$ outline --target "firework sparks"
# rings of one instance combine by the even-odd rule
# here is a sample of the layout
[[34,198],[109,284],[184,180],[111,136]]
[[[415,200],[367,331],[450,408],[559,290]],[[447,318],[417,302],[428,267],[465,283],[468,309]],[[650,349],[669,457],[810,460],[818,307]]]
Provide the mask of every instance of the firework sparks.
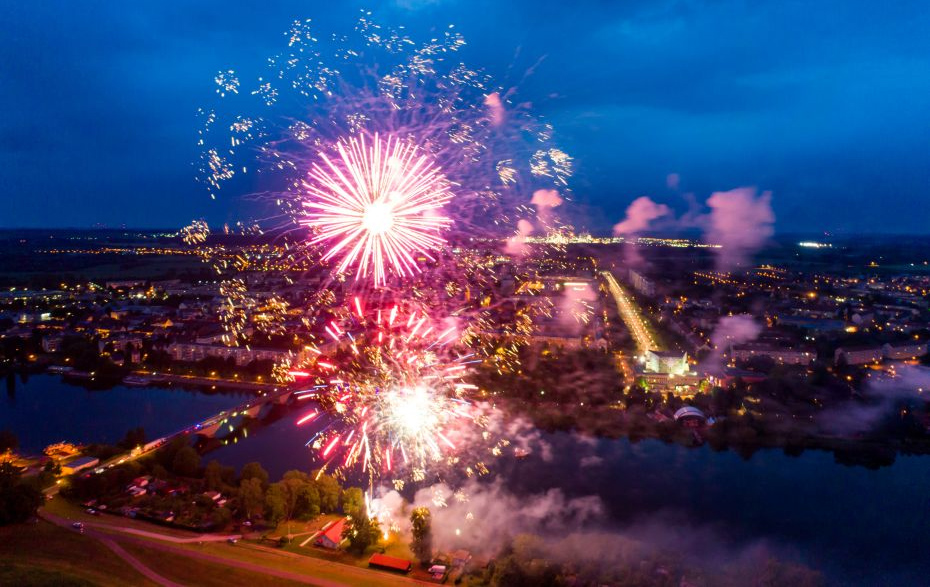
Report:
[[[458,338],[455,328],[437,329],[426,314],[416,311],[404,312],[397,306],[366,312],[358,297],[341,310],[341,318],[332,320],[325,328],[332,342],[332,359],[315,359],[314,366],[327,370],[331,367],[338,370],[319,390],[319,399],[324,408],[338,416],[337,425],[330,425],[313,436],[307,444],[317,451],[319,458],[339,469],[359,468],[372,476],[388,474],[402,476],[404,471],[424,470],[434,463],[449,457],[457,448],[453,439],[457,425],[477,422],[464,393],[475,388],[463,380],[475,359],[469,354],[457,356],[443,351]],[[298,420],[299,424],[313,421],[320,414],[313,408]],[[306,375],[308,371],[295,371],[296,376]]]
[[337,270],[342,274],[355,265],[357,278],[372,275],[377,286],[385,284],[389,270],[400,276],[408,276],[419,271],[415,256],[421,254],[432,260],[431,254],[445,243],[440,234],[452,221],[441,213],[442,208],[452,197],[448,182],[436,166],[414,146],[404,141],[390,138],[383,139],[376,133],[369,142],[364,135],[339,141],[336,146],[339,156],[335,160],[323,153],[319,154],[324,165],[314,164],[309,174],[310,181],[303,181],[307,196],[302,204],[306,211],[303,223],[317,231],[312,243],[326,243],[330,246],[322,259],[339,259]]

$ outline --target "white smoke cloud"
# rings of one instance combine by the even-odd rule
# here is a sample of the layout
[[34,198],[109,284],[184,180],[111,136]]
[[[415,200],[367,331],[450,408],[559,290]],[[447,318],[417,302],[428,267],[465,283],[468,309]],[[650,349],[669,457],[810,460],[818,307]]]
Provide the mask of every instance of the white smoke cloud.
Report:
[[764,192],[757,197],[755,188],[745,187],[723,192],[714,192],[706,202],[711,209],[704,238],[709,243],[722,245],[721,249],[715,249],[717,256],[717,268],[721,271],[730,271],[748,263],[753,253],[763,246],[774,233],[775,216],[771,206],[771,192]]
[[493,127],[500,126],[505,121],[506,113],[502,100],[498,92],[493,92],[485,97],[484,104],[488,109],[488,117]]
[[[604,502],[597,496],[568,497],[559,489],[551,489],[528,495],[518,495],[507,490],[501,480],[484,483],[472,480],[456,490],[442,482],[419,490],[409,505],[393,490],[373,502],[374,512],[393,529],[409,537],[410,529],[409,517],[414,507],[426,507],[431,511],[434,548],[444,553],[466,548],[475,557],[494,558],[506,547],[512,547],[519,559],[526,561],[540,559],[568,565],[584,575],[581,585],[613,576],[618,579],[631,570],[643,570],[654,575],[657,584],[668,584],[668,570],[674,569],[680,585],[692,585],[687,579],[714,576],[717,580],[706,584],[757,584],[760,570],[784,549],[780,545],[761,539],[734,545],[712,527],[692,524],[680,514],[661,512],[642,517],[621,529],[611,529],[604,522],[607,512]],[[688,566],[683,568],[671,561],[678,558]]]
[[536,207],[537,213],[538,224],[541,230],[546,231],[552,227],[553,221],[553,209],[562,205],[563,199],[555,189],[538,189],[533,194],[530,204]]
[[858,434],[870,432],[896,409],[898,402],[905,400],[927,401],[930,390],[930,369],[925,367],[902,365],[896,369],[897,375],[893,377],[884,375],[873,376],[863,390],[864,401],[849,400],[843,407],[823,412],[817,420],[818,424],[826,433],[844,435]]
[[762,327],[751,315],[741,314],[742,315],[726,316],[721,318],[717,324],[711,336],[712,353],[705,362],[704,369],[711,370],[722,368],[723,363],[723,356],[731,345],[745,343],[756,339],[761,332]]
[[390,491],[373,502],[373,511],[404,533],[409,527],[409,512],[416,507],[426,507],[431,511],[434,546],[444,550],[464,548],[475,554],[493,556],[517,534],[534,533],[565,532],[573,528],[577,528],[603,517],[605,507],[598,496],[567,498],[560,489],[550,489],[544,492],[527,496],[518,496],[508,491],[500,479],[485,484],[472,478],[462,488],[453,488],[443,482],[417,490],[411,504],[406,504],[396,491]]
[[520,219],[517,224],[517,234],[506,241],[505,252],[510,255],[522,257],[527,253],[528,248],[524,240],[528,236],[534,232],[534,227],[532,223],[525,219]]
[[641,232],[649,227],[652,221],[670,214],[671,210],[667,205],[654,203],[648,196],[643,196],[634,200],[627,209],[625,219],[613,227],[613,231],[616,236],[635,234]]
[[561,205],[563,201],[557,190],[551,189],[540,189],[535,191],[531,199],[531,204],[535,206],[539,209],[553,208]]
[[596,292],[589,282],[576,285],[566,286],[559,301],[558,310],[558,316],[559,322],[568,332],[575,333],[579,332],[584,328],[585,320],[590,320],[592,304],[598,297]]

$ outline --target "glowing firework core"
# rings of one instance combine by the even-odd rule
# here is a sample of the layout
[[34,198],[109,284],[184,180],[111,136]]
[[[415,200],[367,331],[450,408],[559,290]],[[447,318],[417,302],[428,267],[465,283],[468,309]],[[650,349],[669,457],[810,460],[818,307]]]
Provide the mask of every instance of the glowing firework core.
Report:
[[310,181],[303,181],[308,197],[302,204],[306,211],[302,223],[318,230],[312,243],[327,243],[330,247],[323,257],[324,261],[339,258],[337,270],[341,273],[356,265],[356,278],[372,275],[376,285],[384,285],[389,270],[402,277],[419,272],[414,255],[421,254],[432,260],[431,253],[439,249],[445,241],[440,234],[452,221],[441,213],[442,208],[452,197],[447,180],[434,163],[410,143],[392,138],[382,139],[376,133],[368,144],[364,135],[339,140],[335,145],[340,157],[335,160],[320,152],[323,165],[314,163],[309,174]]
[[364,212],[362,223],[363,227],[370,233],[374,235],[381,235],[391,230],[394,224],[394,212],[392,206],[384,202],[378,201],[367,205]]
[[382,400],[382,409],[388,424],[401,433],[405,440],[421,441],[427,434],[431,434],[440,422],[440,418],[436,413],[437,407],[434,403],[434,395],[423,386],[399,389],[394,393],[385,394]]

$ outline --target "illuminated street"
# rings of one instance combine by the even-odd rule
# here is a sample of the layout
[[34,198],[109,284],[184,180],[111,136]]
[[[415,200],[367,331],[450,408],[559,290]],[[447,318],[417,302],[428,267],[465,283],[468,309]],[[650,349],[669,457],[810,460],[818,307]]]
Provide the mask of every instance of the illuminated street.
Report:
[[647,350],[661,350],[649,330],[646,319],[633,299],[625,291],[611,272],[602,270],[601,274],[607,283],[609,291],[615,302],[620,315],[633,337],[638,351],[641,353]]

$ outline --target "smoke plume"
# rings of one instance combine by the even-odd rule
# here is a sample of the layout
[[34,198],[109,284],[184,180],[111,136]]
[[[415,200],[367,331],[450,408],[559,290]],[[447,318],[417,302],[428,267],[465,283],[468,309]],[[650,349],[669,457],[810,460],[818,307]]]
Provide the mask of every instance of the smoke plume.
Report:
[[664,216],[668,215],[671,211],[669,207],[663,204],[658,204],[654,202],[647,196],[643,196],[634,200],[627,209],[625,219],[613,227],[614,234],[618,236],[634,234],[641,232],[649,227],[652,221]]
[[720,319],[711,336],[712,353],[705,362],[704,370],[720,370],[723,365],[723,356],[732,345],[745,343],[756,339],[762,330],[761,326],[751,315],[741,314],[742,315],[726,316]]
[[711,209],[709,222],[705,232],[705,241],[723,246],[717,251],[717,268],[721,271],[730,271],[748,263],[751,257],[774,233],[773,226],[775,218],[771,205],[771,192],[764,192],[757,197],[755,188],[745,187],[723,192],[714,192],[706,203]]
[[818,419],[817,423],[825,433],[840,435],[855,435],[871,432],[891,415],[903,403],[914,401],[922,404],[927,401],[925,393],[930,389],[930,368],[905,365],[897,368],[897,376],[880,376],[876,379],[872,379],[864,389],[862,401],[851,400],[840,408],[824,412]]
[[498,92],[493,92],[485,97],[484,104],[488,109],[488,117],[493,127],[499,126],[504,122],[506,114],[501,98]]

